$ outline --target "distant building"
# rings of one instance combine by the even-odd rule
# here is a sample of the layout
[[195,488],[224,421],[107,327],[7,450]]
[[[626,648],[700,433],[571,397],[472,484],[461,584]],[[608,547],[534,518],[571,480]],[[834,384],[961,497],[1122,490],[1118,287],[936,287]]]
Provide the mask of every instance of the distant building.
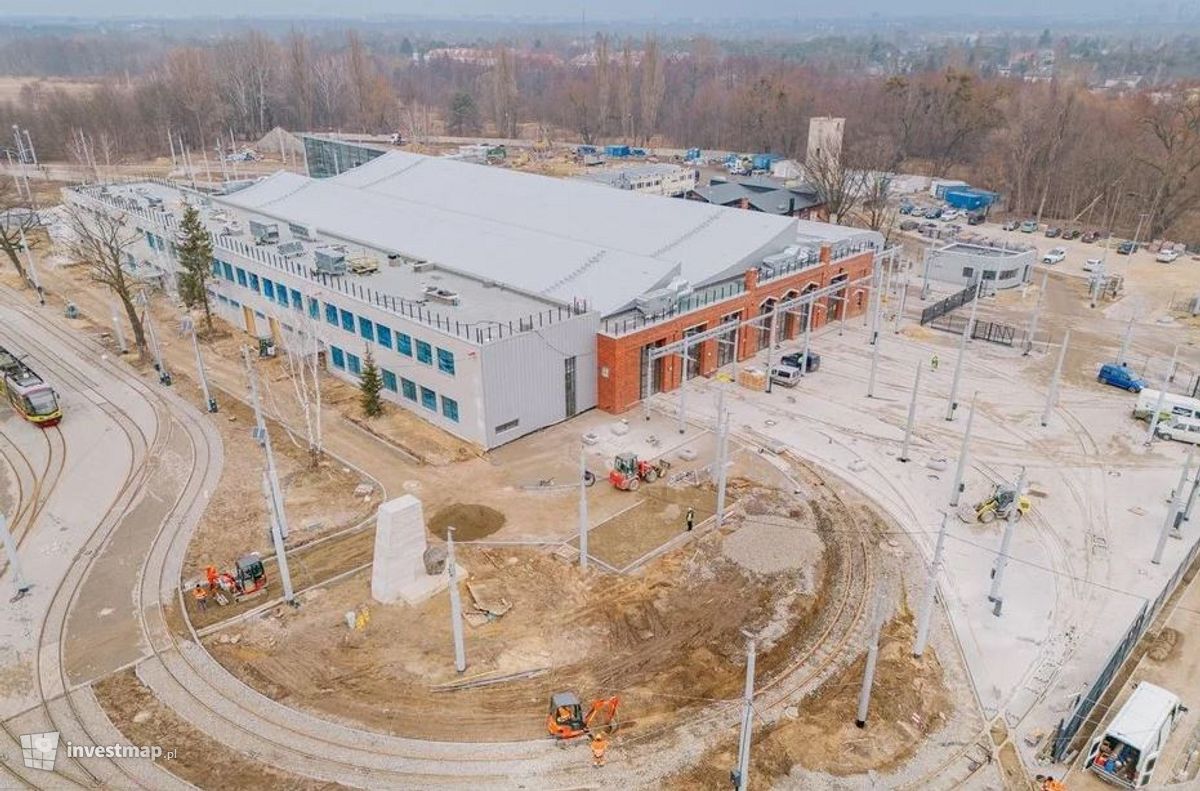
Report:
[[578,179],[588,181],[619,189],[670,197],[684,196],[696,188],[699,176],[697,170],[667,163],[647,163],[624,167],[593,170]]
[[776,180],[764,177],[754,177],[737,181],[713,179],[705,186],[698,186],[689,193],[689,198],[717,205],[803,219],[826,219],[825,206],[815,186],[801,183],[788,186]]
[[841,155],[843,145],[845,118],[823,117],[815,117],[810,120],[805,163],[811,167],[814,162],[827,158],[836,161]]

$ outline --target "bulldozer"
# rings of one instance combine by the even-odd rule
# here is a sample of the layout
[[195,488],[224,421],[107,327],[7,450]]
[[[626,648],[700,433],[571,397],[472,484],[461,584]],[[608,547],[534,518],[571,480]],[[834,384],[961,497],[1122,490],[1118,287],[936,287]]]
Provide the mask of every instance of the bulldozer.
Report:
[[997,516],[1007,518],[1009,512],[1013,507],[1015,500],[1017,509],[1016,518],[1020,518],[1031,509],[1031,502],[1029,497],[1023,494],[1018,498],[1015,489],[996,484],[989,496],[974,506],[975,516],[978,521],[986,524],[992,522]]
[[602,732],[611,733],[617,729],[617,711],[620,699],[616,696],[605,699],[593,700],[585,714],[579,697],[573,691],[556,692],[551,696],[547,725],[549,735],[558,740],[567,740],[590,734]]
[[206,566],[205,573],[209,590],[217,594],[217,602],[223,605],[222,594],[229,594],[237,603],[265,592],[267,580],[261,557],[258,553],[251,553],[238,559],[232,574],[228,572],[219,572],[215,566]]
[[650,483],[665,475],[670,467],[670,462],[661,459],[655,462],[639,459],[635,453],[628,452],[619,454],[615,457],[613,469],[609,472],[609,481],[617,489],[627,491],[636,491],[643,480]]

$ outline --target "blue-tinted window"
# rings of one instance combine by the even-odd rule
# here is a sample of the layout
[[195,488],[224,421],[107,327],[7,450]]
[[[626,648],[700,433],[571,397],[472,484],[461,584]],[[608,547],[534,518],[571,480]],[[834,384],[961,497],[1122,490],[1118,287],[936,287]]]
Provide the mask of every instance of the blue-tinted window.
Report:
[[374,325],[372,321],[364,317],[360,316],[358,319],[359,331],[362,338],[372,341],[374,340]]
[[333,366],[338,369],[345,370],[345,358],[343,350],[335,346],[330,346],[330,355]]
[[432,348],[429,343],[423,341],[417,340],[416,345],[416,357],[419,362],[426,364],[432,364]]
[[301,293],[297,290],[291,288],[290,293],[291,302],[294,309],[299,310],[303,310],[303,301]]
[[308,300],[308,313],[310,318],[317,319],[320,313],[320,305],[318,300],[310,297]]
[[453,352],[437,347],[438,369],[443,372],[451,375],[455,374],[455,358]]
[[276,288],[276,300],[281,306],[285,308],[289,306],[289,300],[288,289],[282,284],[277,283]]
[[412,341],[409,335],[402,333],[396,333],[396,350],[402,354],[411,357],[413,354],[412,345]]
[[221,276],[221,262],[214,258],[212,261],[212,274],[215,276]]
[[352,353],[347,353],[348,371],[355,375],[361,375],[361,361],[359,357]]
[[259,283],[259,279],[257,275],[253,273],[248,273],[249,287],[256,292],[260,290]]
[[274,289],[274,285],[273,281],[267,278],[262,278],[262,292],[267,299],[274,300],[275,296]]
[[226,262],[222,262],[223,275],[226,280],[233,283],[234,279],[233,269],[230,264]]
[[239,286],[247,287],[248,283],[247,274],[243,268],[238,267],[235,271],[236,275],[236,280]]
[[340,312],[341,328],[352,333],[355,331],[354,315],[350,312],[341,308]]
[[391,370],[380,368],[383,386],[388,390],[392,392],[398,392],[397,376]]
[[455,422],[459,422],[458,406],[456,400],[442,396],[442,412],[445,417]]
[[422,386],[420,389],[421,399],[422,406],[432,411],[437,411],[437,395],[433,390]]
[[402,394],[407,400],[416,401],[417,397],[417,392],[415,383],[409,379],[401,378],[401,388]]
[[380,346],[390,349],[392,348],[392,334],[389,327],[379,324],[375,324],[376,340]]

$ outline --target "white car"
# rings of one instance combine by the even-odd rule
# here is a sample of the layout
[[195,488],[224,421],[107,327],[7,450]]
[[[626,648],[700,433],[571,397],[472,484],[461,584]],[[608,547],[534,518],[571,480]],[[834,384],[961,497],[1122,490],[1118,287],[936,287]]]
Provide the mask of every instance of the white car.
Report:
[[1200,422],[1177,418],[1165,425],[1160,424],[1156,430],[1156,434],[1161,438],[1177,441],[1200,444]]
[[1161,263],[1172,263],[1178,259],[1179,253],[1172,249],[1164,249],[1158,253],[1155,260]]
[[1095,272],[1100,271],[1103,267],[1103,263],[1101,259],[1095,258],[1090,258],[1085,261],[1082,268],[1086,272]]
[[943,212],[941,216],[941,221],[950,221],[958,218],[960,214],[956,209],[950,209]]
[[1066,256],[1066,249],[1059,247],[1051,249],[1042,256],[1041,261],[1046,264],[1056,264],[1065,260]]

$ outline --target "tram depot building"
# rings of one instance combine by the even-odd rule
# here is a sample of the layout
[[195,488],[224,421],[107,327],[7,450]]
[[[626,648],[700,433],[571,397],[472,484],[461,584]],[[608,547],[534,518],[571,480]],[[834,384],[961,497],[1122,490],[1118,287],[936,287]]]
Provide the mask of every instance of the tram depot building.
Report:
[[385,398],[468,441],[490,449],[594,407],[623,413],[649,394],[678,388],[682,377],[707,376],[766,347],[771,322],[777,342],[868,310],[869,282],[883,239],[873,232],[546,177],[449,159],[392,151],[325,179],[280,172],[228,195],[210,195],[158,181],[83,186],[65,191],[67,202],[121,218],[140,232],[130,260],[131,272],[155,272],[169,289],[178,267],[174,248],[185,201],[197,207],[215,242],[210,298],[217,315],[252,335],[285,343],[302,335],[315,340],[331,373],[355,382],[368,347],[382,372]]

